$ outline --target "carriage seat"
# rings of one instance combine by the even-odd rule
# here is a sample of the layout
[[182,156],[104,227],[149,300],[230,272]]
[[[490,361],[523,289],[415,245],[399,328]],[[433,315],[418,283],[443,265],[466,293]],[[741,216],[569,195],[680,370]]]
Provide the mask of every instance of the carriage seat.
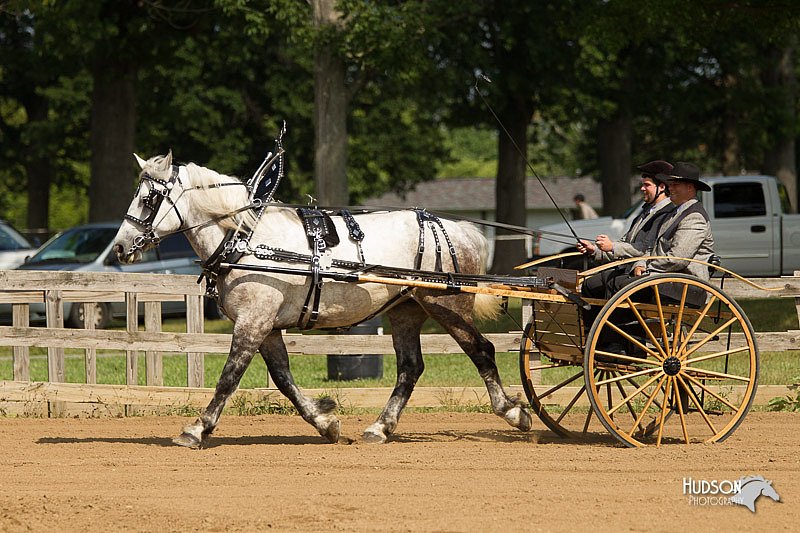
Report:
[[[716,267],[721,265],[721,257],[716,254],[712,254],[709,259],[708,263],[714,266],[709,266],[709,276],[713,276],[716,270],[715,266]],[[724,272],[723,275],[724,277]]]

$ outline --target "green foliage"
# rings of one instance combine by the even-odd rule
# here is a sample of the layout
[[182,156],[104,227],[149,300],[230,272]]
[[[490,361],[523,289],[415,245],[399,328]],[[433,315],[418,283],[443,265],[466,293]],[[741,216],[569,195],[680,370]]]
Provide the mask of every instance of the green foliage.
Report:
[[788,386],[792,392],[783,397],[776,397],[771,399],[768,404],[768,410],[773,411],[785,411],[800,412],[800,377],[796,377],[794,380],[794,384]]
[[25,227],[27,178],[45,176],[52,188],[50,226],[61,227],[84,221],[89,172],[92,90],[98,64],[125,62],[136,69],[136,151],[147,157],[172,149],[179,160],[192,160],[228,174],[249,176],[270,148],[282,120],[287,119],[288,176],[278,195],[284,201],[299,201],[313,191],[313,52],[322,45],[337,52],[345,60],[349,103],[348,178],[353,202],[390,189],[403,190],[420,180],[457,175],[493,176],[497,171],[497,124],[475,91],[475,73],[487,73],[494,81],[480,87],[505,122],[521,117],[528,122],[529,158],[540,175],[586,175],[597,171],[596,123],[625,109],[633,116],[632,149],[634,162],[657,157],[694,160],[707,172],[719,170],[733,130],[739,147],[738,166],[756,170],[780,138],[797,135],[796,105],[786,87],[774,82],[777,53],[796,44],[800,7],[783,2],[687,3],[676,0],[591,2],[403,0],[386,2],[340,1],[341,25],[321,31],[314,27],[310,3],[293,0],[194,0],[184,3],[77,0],[69,2],[8,1],[0,9],[0,215]]
[[749,299],[739,300],[738,302],[751,322],[755,331],[786,331],[797,329],[798,322],[798,318],[794,302],[788,298],[773,298],[769,299]]
[[440,167],[438,177],[448,178],[453,177],[492,177],[497,171],[497,132],[484,128],[453,128],[444,131],[445,139],[445,147],[451,155],[448,161]]

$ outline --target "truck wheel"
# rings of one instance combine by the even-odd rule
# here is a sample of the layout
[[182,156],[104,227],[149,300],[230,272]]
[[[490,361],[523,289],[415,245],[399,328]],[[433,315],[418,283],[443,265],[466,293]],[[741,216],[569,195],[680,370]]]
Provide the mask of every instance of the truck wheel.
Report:
[[[97,302],[94,304],[95,318],[94,329],[104,329],[111,323],[111,313],[109,304]],[[72,306],[66,321],[67,327],[84,329],[84,304],[75,301]]]

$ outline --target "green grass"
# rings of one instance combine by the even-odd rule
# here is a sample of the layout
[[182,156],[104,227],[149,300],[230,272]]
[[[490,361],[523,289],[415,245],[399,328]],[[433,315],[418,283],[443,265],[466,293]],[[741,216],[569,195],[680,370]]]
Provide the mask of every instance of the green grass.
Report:
[[780,332],[798,329],[798,315],[793,298],[774,298],[772,299],[762,299],[744,300],[738,301],[751,323],[755,331],[767,331]]

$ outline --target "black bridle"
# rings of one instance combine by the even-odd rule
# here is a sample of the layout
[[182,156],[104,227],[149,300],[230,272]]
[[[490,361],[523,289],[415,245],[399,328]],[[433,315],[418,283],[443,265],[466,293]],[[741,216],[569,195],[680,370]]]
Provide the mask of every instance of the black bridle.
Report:
[[[132,254],[150,244],[157,246],[163,238],[176,233],[182,233],[195,228],[216,222],[218,219],[185,228],[185,221],[177,207],[177,203],[186,191],[218,188],[229,185],[248,186],[241,182],[217,183],[206,185],[199,185],[186,188],[180,178],[180,166],[172,165],[172,171],[170,177],[166,180],[154,177],[146,172],[141,175],[136,195],[144,184],[148,182],[150,187],[149,194],[141,201],[149,211],[146,217],[140,218],[128,213],[124,214],[124,219],[129,221],[140,229],[141,233],[133,238],[133,243],[128,253]],[[165,200],[170,205],[170,209],[162,216],[161,221],[165,218],[170,210],[174,211],[180,222],[177,230],[168,234],[160,236],[155,232],[156,218]],[[226,218],[236,213],[262,205],[260,201],[244,207],[219,219]],[[171,196],[176,184],[180,186],[181,191],[177,198],[173,200]]]
[[135,237],[129,253],[131,254],[150,244],[158,245],[161,239],[155,232],[154,223],[164,201],[166,200],[174,210],[180,222],[179,229],[184,223],[183,218],[177,209],[175,203],[170,196],[177,182],[183,188],[179,175],[179,169],[178,165],[172,165],[172,174],[167,180],[159,179],[145,172],[141,175],[136,195],[139,196],[139,191],[148,181],[150,189],[148,195],[141,201],[149,211],[146,217],[140,218],[128,213],[124,214],[124,218],[132,223],[140,229],[141,233]]

